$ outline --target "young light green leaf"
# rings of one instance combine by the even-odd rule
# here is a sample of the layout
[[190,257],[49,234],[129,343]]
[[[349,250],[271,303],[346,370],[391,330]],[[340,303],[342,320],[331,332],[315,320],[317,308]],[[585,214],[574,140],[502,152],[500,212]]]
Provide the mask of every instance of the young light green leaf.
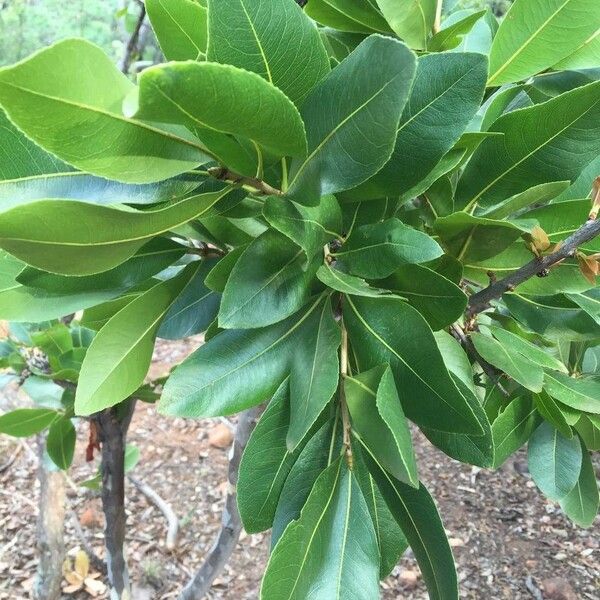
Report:
[[600,383],[596,380],[592,378],[574,378],[562,373],[546,373],[544,380],[544,389],[554,398],[560,402],[572,408],[594,414],[600,414]]
[[317,278],[331,289],[339,291],[343,293],[357,296],[374,297],[378,297],[384,295],[391,295],[388,290],[371,287],[365,280],[348,274],[333,267],[329,264],[324,264],[319,267],[316,274]]
[[46,442],[46,448],[48,455],[57,467],[63,470],[68,469],[72,462],[74,454],[76,439],[76,432],[74,427],[70,418],[63,417],[55,421],[50,426]]
[[427,42],[432,30],[436,15],[437,0],[376,0],[383,15],[395,33],[412,48],[419,50],[427,49]]
[[66,275],[88,275],[112,269],[132,256],[151,238],[175,228],[205,213],[220,199],[229,192],[231,187],[221,191],[194,196],[154,210],[138,211],[131,209],[92,205],[84,202],[61,200],[43,200],[14,208],[0,214],[0,246],[28,264],[43,270]]
[[581,527],[587,528],[592,526],[598,511],[600,500],[594,467],[590,456],[585,447],[582,447],[583,455],[581,471],[578,481],[574,488],[560,502],[561,508],[572,521]]
[[600,27],[574,52],[553,66],[554,70],[562,71],[563,70],[590,69],[600,67]]
[[[379,556],[377,540],[367,505],[354,475],[347,467],[343,459],[339,458],[319,476],[297,521],[288,526],[272,552],[262,583],[260,596],[261,600],[280,600],[284,598],[299,600],[314,594],[316,590],[324,598],[339,600],[354,597],[366,600],[376,600],[379,596]],[[335,553],[330,548],[338,548]]]
[[129,397],[142,384],[150,365],[156,333],[164,316],[196,270],[196,265],[191,265],[176,277],[157,284],[139,296],[114,315],[100,330],[94,338],[86,354],[81,370],[75,398],[75,413],[79,415],[88,415],[119,403]]
[[[151,67],[143,71],[139,83],[139,95],[128,99],[127,113],[140,119],[186,125],[192,128],[197,127],[201,138],[203,129],[215,132],[242,136],[279,155],[300,156],[306,153],[306,141],[303,123],[298,111],[291,101],[278,89],[258,75],[230,65],[188,61]],[[243,97],[244,103],[237,102]],[[202,96],[202,102],[197,101]]]
[[163,180],[191,169],[211,159],[199,142],[183,128],[169,128],[125,118],[122,114],[121,104],[134,87],[99,47],[79,39],[61,41],[40,51],[24,61],[0,70],[0,103],[11,119],[31,139],[66,162],[84,171],[124,182],[143,183]]
[[392,218],[382,222],[366,225],[354,229],[348,239],[339,250],[333,254],[340,264],[341,269],[357,276],[372,279],[388,277],[401,265],[409,263],[421,263],[433,260],[441,256],[443,252],[439,244],[426,234],[403,224],[399,219]]
[[405,302],[395,298],[365,298],[348,296],[344,298],[343,313],[351,344],[360,371],[364,371],[389,362],[401,395],[400,398],[405,414],[419,425],[456,433],[483,434],[481,426],[468,403],[458,389],[446,369],[431,330],[421,315]]
[[307,264],[305,252],[291,243],[286,236],[272,229],[268,229],[248,246],[234,266],[225,286],[219,312],[219,326],[227,329],[238,328],[257,328],[278,322],[300,309],[308,300],[311,294],[311,286],[319,262],[316,257]]
[[[408,97],[415,70],[415,55],[405,46],[394,39],[373,35],[364,41],[324,79],[314,88],[302,106],[302,116],[306,126],[308,145],[308,156],[302,160],[294,160],[291,169],[290,197],[299,203],[313,205],[323,196],[355,187],[376,173],[388,160],[393,150],[399,119]],[[330,102],[331,98],[337,98],[337,102]]]
[[469,34],[473,29],[476,23],[487,13],[484,9],[480,11],[465,11],[465,15],[460,18],[446,25],[446,20],[442,21],[441,28],[428,42],[427,46],[428,52],[439,52],[445,50],[451,50],[460,45],[465,35]]
[[0,433],[16,437],[28,437],[46,429],[57,418],[59,414],[54,410],[43,408],[36,408],[32,409],[18,409],[4,414],[0,416]]
[[528,467],[534,481],[540,490],[551,500],[559,501],[565,498],[573,489],[578,482],[582,466],[582,448],[578,437],[566,438],[555,428],[551,424],[544,422],[535,431],[530,438],[528,446]]
[[[503,115],[492,125],[490,130],[505,134],[500,137],[493,136],[483,141],[466,168],[457,188],[456,201],[458,207],[479,205],[483,207],[494,206],[505,200],[538,184],[576,179],[581,172],[600,152],[600,137],[596,134],[600,120],[600,82],[596,82],[563,94],[549,101]],[[568,150],[574,143],[577,147],[577,153]]]
[[382,466],[397,479],[418,488],[419,484],[416,462],[408,423],[404,415],[391,371],[389,366],[381,366],[345,379],[344,384],[344,391],[354,430]]
[[512,5],[506,17],[502,22],[493,42],[490,54],[490,72],[488,86],[496,86],[522,80],[545,70],[572,53],[598,29],[598,21],[597,4],[595,0],[516,0]]
[[207,37],[207,9],[198,2],[193,0],[146,0],[145,4],[147,13],[163,53],[167,59],[172,61],[193,60],[202,60],[206,57]]
[[312,89],[330,70],[328,58],[316,27],[295,2],[276,0],[266,0],[259,2],[244,0],[209,0],[209,35],[208,60],[229,64],[257,73],[284,92],[298,107]]

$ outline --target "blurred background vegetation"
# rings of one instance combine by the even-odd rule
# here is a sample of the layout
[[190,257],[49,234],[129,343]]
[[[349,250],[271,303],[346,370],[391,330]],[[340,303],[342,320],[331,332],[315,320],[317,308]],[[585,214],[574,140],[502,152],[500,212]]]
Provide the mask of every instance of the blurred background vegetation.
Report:
[[[27,56],[36,50],[60,39],[73,36],[85,38],[99,45],[118,63],[125,52],[125,47],[137,20],[141,7],[141,0],[0,0],[0,65],[11,64]],[[496,15],[501,16],[509,7],[511,0],[445,0],[446,10],[467,9],[480,9],[489,5]],[[162,57],[149,27],[145,25],[142,29],[138,46],[141,50],[140,61],[158,62]]]

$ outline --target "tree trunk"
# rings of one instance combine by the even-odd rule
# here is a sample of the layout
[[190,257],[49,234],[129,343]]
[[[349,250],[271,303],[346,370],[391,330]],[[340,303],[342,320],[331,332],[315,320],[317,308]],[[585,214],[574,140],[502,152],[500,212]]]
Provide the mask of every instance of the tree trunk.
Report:
[[36,579],[33,590],[33,596],[35,600],[58,600],[61,596],[62,567],[65,555],[64,535],[65,501],[65,477],[63,472],[53,465],[45,455],[45,435],[41,434],[37,437],[39,462],[38,471],[38,477],[40,485],[39,511],[37,525],[37,548],[39,556]]
[[102,502],[105,519],[105,534],[106,562],[110,587],[110,600],[131,600],[131,587],[124,549],[126,528],[125,497],[125,475],[124,462],[126,443],[126,436],[133,413],[135,401],[129,400],[115,407],[102,411],[94,416],[97,425],[102,454],[101,466],[102,480]]

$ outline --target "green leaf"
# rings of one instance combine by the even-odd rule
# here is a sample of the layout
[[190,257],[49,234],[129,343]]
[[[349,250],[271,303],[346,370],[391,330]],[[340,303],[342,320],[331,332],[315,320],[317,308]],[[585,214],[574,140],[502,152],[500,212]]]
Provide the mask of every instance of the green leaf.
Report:
[[268,563],[261,588],[261,600],[278,600],[285,598],[300,600],[315,595],[333,600],[341,600],[353,597],[369,600],[379,599],[379,556],[377,540],[365,500],[356,479],[341,457],[319,476],[297,521],[289,525],[275,546]]
[[46,442],[46,449],[49,456],[56,466],[63,470],[68,469],[72,462],[74,454],[76,439],[76,432],[74,427],[70,418],[63,417],[55,421],[50,426]]
[[[457,205],[461,207],[479,205],[483,207],[494,206],[507,198],[524,191],[537,184],[576,179],[581,172],[600,152],[600,139],[596,133],[600,119],[600,81],[573,90],[546,102],[503,115],[492,125],[490,130],[505,134],[500,137],[490,137],[483,142],[470,161],[459,183],[456,194]],[[569,149],[574,145],[578,148],[576,153]]]
[[299,344],[306,338],[310,338],[317,327],[325,301],[321,297],[287,320],[265,328],[248,330],[227,330],[217,335],[182,362],[167,381],[159,405],[159,411],[163,414],[191,417],[212,416],[235,413],[260,403],[272,395],[290,372],[293,358]]
[[566,297],[580,307],[595,320],[595,321],[600,326],[600,289],[596,288],[580,293],[566,294]]
[[446,21],[442,21],[442,26],[439,32],[434,35],[428,42],[427,46],[428,52],[437,52],[453,49],[460,45],[465,35],[469,34],[473,29],[476,23],[486,14],[485,10],[468,13],[465,17],[445,26]]
[[36,408],[34,409],[18,409],[4,414],[0,416],[0,433],[16,437],[27,437],[40,432],[47,428],[58,417],[58,413],[54,410],[42,408]]
[[300,448],[293,452],[287,451],[286,438],[289,422],[289,382],[285,380],[270,401],[252,434],[244,451],[240,465],[237,487],[239,512],[246,531],[252,533],[267,530],[272,526],[278,501],[286,479],[300,452]]
[[[0,108],[0,182],[38,175],[47,174],[54,174],[71,170],[69,166],[44,151],[23,134],[8,118],[4,111]],[[0,190],[4,187],[0,184]]]
[[298,446],[327,405],[337,389],[339,377],[339,365],[337,351],[341,341],[341,331],[334,318],[330,301],[326,300],[318,312],[318,322],[307,328],[297,343],[291,358],[290,395],[290,424],[287,436],[288,449],[293,450]]
[[344,391],[354,430],[382,466],[396,478],[414,487],[419,487],[416,462],[408,423],[404,415],[391,371],[389,366],[381,366],[345,379],[344,384]]
[[344,301],[344,321],[348,330],[352,349],[360,372],[390,362],[405,414],[419,425],[450,432],[482,434],[481,427],[471,408],[452,380],[444,364],[431,330],[421,315],[414,309],[399,299],[389,298],[373,299],[347,296]]
[[122,114],[121,105],[134,86],[99,48],[83,40],[74,39],[61,41],[17,64],[0,70],[0,103],[10,118],[29,138],[64,161],[90,173],[129,183],[144,183],[163,180],[189,170],[210,159],[198,141],[182,128],[160,128],[155,125],[125,118]]
[[504,344],[489,336],[479,333],[472,333],[471,339],[478,353],[488,362],[502,371],[529,390],[539,393],[542,389],[544,374],[543,369],[515,350],[514,346]]
[[[397,196],[409,191],[425,179],[459,139],[478,110],[483,96],[487,74],[487,60],[482,54],[457,53],[424,55],[418,59],[415,79],[410,96],[399,123],[394,151],[386,166],[364,185],[365,197]],[[398,0],[389,0],[398,5]],[[355,193],[360,194],[360,187]]]
[[163,318],[196,270],[196,265],[192,264],[176,277],[157,284],[139,296],[114,315],[100,330],[94,338],[86,354],[81,370],[75,398],[75,413],[79,415],[87,415],[115,405],[129,397],[142,384],[150,365],[156,333]]
[[594,415],[582,415],[575,425],[577,431],[581,437],[587,449],[594,451],[600,450],[600,418]]
[[[43,200],[14,208],[0,214],[0,246],[28,264],[43,270],[68,275],[89,275],[114,268],[132,256],[151,238],[175,228],[205,213],[220,199],[232,189],[228,188],[221,191],[194,196],[157,209],[142,211],[94,205],[76,201],[58,200]],[[81,223],[88,223],[88,227],[82,227]]]
[[553,66],[553,69],[558,70],[590,69],[600,67],[600,28],[571,54]]
[[597,8],[596,0],[516,0],[512,5],[506,17],[502,22],[493,42],[490,55],[490,74],[488,85],[495,86],[526,79],[530,76],[545,70],[571,54],[598,29]]
[[207,42],[207,9],[194,0],[146,0],[145,4],[147,13],[163,53],[167,59],[172,61],[191,60],[201,60],[205,58]]
[[354,229],[348,239],[338,252],[333,253],[342,269],[356,276],[374,279],[388,277],[401,265],[409,263],[419,263],[431,261],[441,256],[443,252],[439,245],[429,235],[404,225],[399,219],[394,218],[381,222],[362,226]]
[[324,264],[319,267],[316,274],[317,278],[331,289],[347,294],[358,296],[373,297],[377,297],[391,294],[388,290],[371,287],[365,280],[348,274],[333,267],[329,264]]
[[547,421],[555,427],[565,437],[570,439],[574,435],[570,425],[567,422],[559,406],[547,392],[543,391],[539,394],[534,394],[533,396],[537,409],[544,418]]
[[134,446],[130,444],[127,444],[125,449],[124,462],[124,468],[126,473],[134,469],[138,462],[140,457],[140,452],[139,448]]
[[342,226],[342,214],[338,203],[334,196],[329,195],[322,198],[316,207],[308,207],[295,202],[283,200],[279,197],[272,196],[267,198],[264,205],[263,212],[265,218],[273,228],[284,234],[303,249],[309,259],[320,251],[326,243],[341,236]]
[[442,329],[456,322],[464,312],[467,304],[467,297],[459,287],[449,280],[431,269],[421,265],[409,265],[401,265],[390,277],[380,282],[383,287],[404,298],[415,308],[420,312],[434,331]]
[[528,442],[528,467],[534,481],[540,490],[551,500],[559,501],[565,498],[573,489],[579,480],[582,464],[582,450],[579,438],[575,437],[571,439],[566,438],[555,428],[551,424],[544,422],[535,431]]
[[166,339],[179,339],[200,333],[206,330],[217,315],[220,300],[220,296],[205,286],[204,280],[207,274],[215,264],[214,260],[207,260],[198,261],[190,268],[193,272],[189,280],[183,288],[166,313],[158,331],[157,336]]
[[229,64],[257,73],[284,92],[298,107],[310,91],[330,70],[328,58],[316,27],[295,2],[276,0],[257,2],[245,0],[209,0],[209,35],[208,60]]
[[458,600],[458,582],[452,552],[444,528],[433,500],[422,483],[417,490],[388,475],[363,444],[365,460],[392,514],[402,529],[416,558],[426,583],[431,600]]
[[423,51],[427,46],[427,41],[430,35],[435,20],[437,0],[376,0],[383,15],[395,33],[412,48]]
[[594,469],[589,453],[583,447],[583,457],[580,475],[577,483],[573,489],[560,502],[560,506],[567,516],[575,523],[581,527],[587,528],[592,526],[598,511],[600,500],[598,490],[598,486]]
[[389,25],[373,1],[367,1],[355,2],[347,0],[312,0],[309,7],[306,3],[304,11],[314,20],[322,24],[344,32],[355,32],[370,33],[374,31],[391,32]]
[[546,373],[544,381],[544,389],[554,398],[560,402],[572,408],[594,414],[600,414],[600,383],[592,378],[576,378],[560,373]]
[[219,312],[219,326],[227,329],[238,328],[257,328],[278,322],[300,309],[311,297],[311,286],[319,262],[315,257],[307,265],[304,251],[289,242],[289,238],[270,228],[250,244],[236,262],[226,283]]
[[228,279],[234,266],[241,255],[248,246],[240,246],[233,249],[220,259],[207,275],[204,282],[206,286],[216,292],[222,293],[224,290]]
[[[201,138],[203,129],[246,137],[255,143],[279,155],[300,156],[306,153],[306,140],[302,120],[298,111],[291,101],[278,89],[254,73],[229,65],[188,61],[150,67],[142,72],[139,82],[139,96],[128,98],[127,115],[141,119],[186,125],[192,128],[197,127]],[[197,101],[202,96],[202,102]]]
[[273,522],[271,536],[271,548],[273,548],[290,522],[297,519],[313,487],[316,480],[323,470],[330,464],[333,454],[333,448],[336,438],[336,429],[332,430],[330,421],[322,425],[315,435],[310,439],[300,453],[296,461],[293,465],[286,479],[280,494]]
[[513,400],[509,404],[492,423],[492,431],[494,443],[494,460],[493,467],[498,468],[515,452],[525,444],[541,421],[530,395],[519,397]]
[[373,35],[364,41],[324,79],[312,91],[303,104],[301,113],[306,127],[308,143],[308,156],[303,160],[293,160],[291,168],[290,198],[303,204],[315,204],[319,197],[355,187],[376,173],[389,159],[394,146],[399,119],[407,100],[414,74],[416,61],[413,53],[404,45],[394,39]]

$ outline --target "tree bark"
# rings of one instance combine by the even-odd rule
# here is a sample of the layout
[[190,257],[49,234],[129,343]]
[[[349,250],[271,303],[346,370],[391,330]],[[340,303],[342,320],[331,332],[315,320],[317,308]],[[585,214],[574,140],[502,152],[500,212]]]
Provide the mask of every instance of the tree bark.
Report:
[[131,585],[125,557],[124,545],[126,529],[125,494],[125,475],[124,462],[127,432],[133,413],[135,401],[129,400],[121,404],[96,414],[93,418],[96,422],[101,443],[102,503],[105,520],[105,532],[106,562],[110,587],[110,600],[131,600]]
[[33,590],[33,596],[35,600],[58,600],[61,596],[62,568],[65,556],[64,531],[65,505],[66,498],[65,487],[65,476],[63,472],[49,462],[45,454],[45,435],[41,434],[37,437],[39,465],[38,470],[38,479],[40,483],[39,511],[37,523],[37,547],[39,558],[36,578]]
[[221,528],[212,547],[200,568],[179,596],[179,600],[200,600],[205,597],[217,576],[222,572],[237,544],[242,528],[242,524],[237,505],[237,483],[241,458],[251,433],[262,410],[260,406],[245,411],[240,414],[231,450],[228,471],[229,490],[226,499],[222,515],[222,523]]

